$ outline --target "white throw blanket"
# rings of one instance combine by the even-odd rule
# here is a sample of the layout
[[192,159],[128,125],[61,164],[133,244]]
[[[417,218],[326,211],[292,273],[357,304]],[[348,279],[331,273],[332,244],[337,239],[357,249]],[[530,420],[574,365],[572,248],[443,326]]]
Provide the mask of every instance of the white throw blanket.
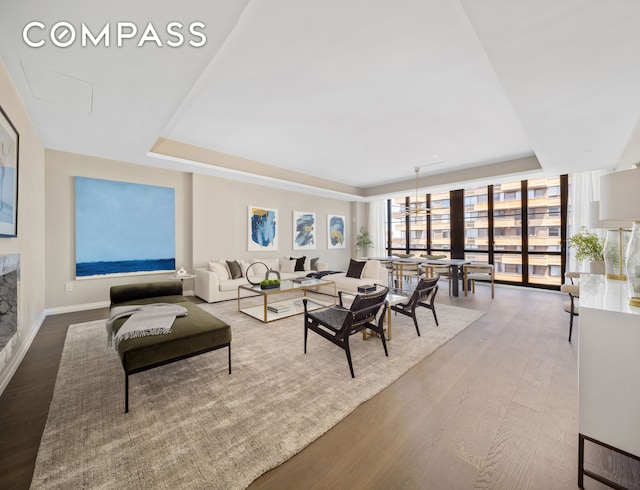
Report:
[[108,344],[111,345],[114,338],[113,331],[113,323],[118,319],[129,315],[129,317],[115,335],[115,349],[117,349],[120,342],[127,339],[146,336],[167,334],[171,332],[171,328],[176,317],[188,315],[187,310],[183,306],[167,303],[155,303],[157,304],[119,306],[111,308],[109,318],[106,324],[106,328],[108,337]]

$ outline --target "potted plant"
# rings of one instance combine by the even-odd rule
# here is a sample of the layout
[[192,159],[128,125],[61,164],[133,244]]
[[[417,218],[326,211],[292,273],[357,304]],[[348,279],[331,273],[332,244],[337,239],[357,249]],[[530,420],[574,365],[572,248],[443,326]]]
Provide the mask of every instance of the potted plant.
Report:
[[576,260],[580,263],[585,260],[590,260],[590,272],[601,274],[605,274],[604,259],[604,239],[594,233],[589,231],[585,226],[582,226],[578,233],[574,234],[569,240],[569,246],[576,249]]
[[362,255],[366,255],[367,249],[372,247],[373,245],[370,235],[367,229],[363,225],[359,231],[358,236],[357,234],[355,246],[357,250],[362,250]]

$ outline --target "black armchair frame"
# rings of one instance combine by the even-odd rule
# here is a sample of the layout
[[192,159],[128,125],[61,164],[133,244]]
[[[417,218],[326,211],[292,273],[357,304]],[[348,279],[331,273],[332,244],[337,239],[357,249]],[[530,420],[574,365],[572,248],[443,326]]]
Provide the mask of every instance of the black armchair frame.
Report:
[[304,353],[307,354],[307,345],[308,331],[311,330],[343,349],[346,354],[352,379],[355,377],[353,367],[349,344],[349,336],[369,328],[379,334],[382,342],[385,354],[388,358],[388,353],[383,328],[384,317],[387,307],[386,297],[389,289],[385,287],[373,293],[357,295],[348,309],[343,306],[342,291],[339,291],[339,305],[311,312],[307,311],[307,299],[303,299],[305,328],[304,335]]
[[441,276],[437,275],[435,277],[427,279],[421,279],[406,303],[399,303],[390,307],[392,311],[408,316],[412,318],[416,329],[417,335],[420,336],[420,332],[416,315],[416,308],[421,306],[431,310],[433,314],[436,326],[439,326],[434,302],[439,287],[437,283]]

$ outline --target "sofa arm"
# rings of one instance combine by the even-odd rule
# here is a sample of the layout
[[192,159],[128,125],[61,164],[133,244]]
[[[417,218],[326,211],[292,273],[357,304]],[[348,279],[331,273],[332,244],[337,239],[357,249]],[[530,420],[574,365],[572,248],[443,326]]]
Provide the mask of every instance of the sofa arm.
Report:
[[219,281],[215,272],[209,270],[204,268],[195,269],[195,275],[196,275],[194,283],[196,296],[197,296],[209,303],[215,301],[217,296],[219,295],[220,289]]

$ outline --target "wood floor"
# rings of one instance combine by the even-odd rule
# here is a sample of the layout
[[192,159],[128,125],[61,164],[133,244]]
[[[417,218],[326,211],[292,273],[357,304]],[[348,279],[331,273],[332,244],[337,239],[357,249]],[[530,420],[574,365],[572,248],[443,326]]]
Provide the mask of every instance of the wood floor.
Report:
[[[572,343],[567,342],[569,316],[562,310],[563,296],[541,291],[526,291],[514,288],[496,288],[496,297],[492,302],[488,288],[478,285],[475,295],[465,298],[438,297],[439,302],[482,310],[487,314],[371,400],[361,405],[340,423],[287,462],[256,480],[250,489],[324,488],[419,489],[577,489],[577,354],[579,322]],[[47,317],[25,358],[0,400],[0,489],[28,489],[54,386],[67,325],[107,317],[105,309]],[[640,464],[588,446],[586,459],[590,468],[633,489],[640,489]],[[607,488],[585,477],[585,489]]]

